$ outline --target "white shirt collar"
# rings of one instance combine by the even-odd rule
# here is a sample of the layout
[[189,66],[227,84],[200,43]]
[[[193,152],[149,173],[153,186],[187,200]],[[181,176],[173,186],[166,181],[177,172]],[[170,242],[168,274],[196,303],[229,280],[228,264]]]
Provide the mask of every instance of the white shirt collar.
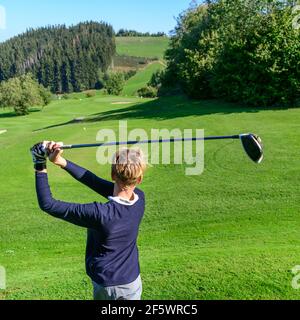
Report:
[[108,200],[113,201],[120,204],[128,206],[132,206],[133,205],[139,200],[139,196],[138,195],[134,193],[134,198],[133,200],[129,200],[118,197],[108,197]]

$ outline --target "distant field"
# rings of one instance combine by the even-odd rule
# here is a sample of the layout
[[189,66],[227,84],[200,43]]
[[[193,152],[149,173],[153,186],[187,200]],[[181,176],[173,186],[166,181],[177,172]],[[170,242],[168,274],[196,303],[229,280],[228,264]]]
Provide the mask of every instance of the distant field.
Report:
[[154,58],[163,59],[165,50],[168,48],[169,39],[165,37],[157,37],[159,38],[153,37],[116,37],[117,49],[117,54],[122,55],[140,57]]
[[[158,70],[162,70],[164,67],[163,57],[168,45],[169,39],[164,37],[154,38],[156,37],[116,37],[117,47],[117,55],[114,60],[114,71],[126,71],[132,69],[138,70],[137,74],[127,81],[122,94],[125,96],[132,96],[136,95],[137,90],[145,86],[150,79],[153,73]],[[151,59],[159,59],[159,62],[151,62]]]
[[134,76],[127,81],[122,94],[126,96],[126,95],[131,96],[135,95],[138,90],[139,89],[147,85],[147,84],[150,80],[153,73],[159,70],[161,70],[165,67],[159,62],[155,62],[148,65],[145,69],[141,70]]
[[123,55],[121,56],[118,55],[114,57],[113,62],[113,70],[117,72],[125,72],[131,70],[136,70],[144,68],[152,61],[150,58],[141,57],[125,56]]

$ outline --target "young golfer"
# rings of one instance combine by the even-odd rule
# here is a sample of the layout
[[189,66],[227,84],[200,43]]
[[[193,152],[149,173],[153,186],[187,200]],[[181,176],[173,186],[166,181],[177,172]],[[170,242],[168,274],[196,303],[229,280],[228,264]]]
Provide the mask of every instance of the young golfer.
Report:
[[[44,142],[35,145],[31,150],[35,169],[36,189],[39,205],[41,209],[52,216],[88,229],[86,253],[86,270],[93,283],[95,300],[141,300],[142,286],[139,263],[137,241],[139,226],[144,215],[145,203],[144,193],[135,187],[141,183],[146,166],[141,151],[136,149],[125,149],[117,152],[114,157],[111,172],[111,177],[114,183],[101,179],[89,171],[76,165],[70,161],[65,160],[62,156],[63,150],[59,149],[60,145],[53,142]],[[77,180],[90,188],[102,196],[108,199],[107,203],[96,202],[88,204],[67,203],[53,199],[48,183],[47,168],[47,158],[56,165],[62,168]]]

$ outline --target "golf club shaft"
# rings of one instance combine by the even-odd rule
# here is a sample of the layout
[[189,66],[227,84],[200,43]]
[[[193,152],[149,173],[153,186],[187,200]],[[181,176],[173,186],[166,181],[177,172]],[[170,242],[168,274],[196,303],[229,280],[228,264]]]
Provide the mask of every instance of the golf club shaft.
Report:
[[183,142],[188,141],[204,141],[215,140],[236,139],[240,139],[240,135],[235,135],[231,136],[215,136],[200,138],[177,138],[167,139],[149,140],[131,141],[117,142],[97,143],[89,144],[85,144],[65,145],[60,148],[62,149],[71,149],[90,148],[97,147],[118,146],[127,145],[144,144],[165,143]]

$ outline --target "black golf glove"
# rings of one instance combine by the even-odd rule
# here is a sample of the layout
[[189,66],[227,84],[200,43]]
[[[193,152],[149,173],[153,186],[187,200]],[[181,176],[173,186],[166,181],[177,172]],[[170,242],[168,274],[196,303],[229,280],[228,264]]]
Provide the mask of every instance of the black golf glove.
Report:
[[39,143],[35,145],[30,149],[31,152],[35,170],[40,171],[41,171],[47,168],[46,164],[47,164],[48,151],[47,151],[45,143]]

